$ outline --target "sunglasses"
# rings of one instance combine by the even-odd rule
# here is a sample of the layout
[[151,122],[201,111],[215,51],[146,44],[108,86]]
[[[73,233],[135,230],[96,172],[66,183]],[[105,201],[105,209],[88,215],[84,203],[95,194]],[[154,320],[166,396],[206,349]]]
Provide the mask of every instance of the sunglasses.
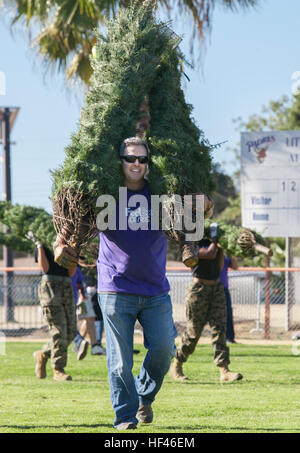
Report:
[[135,163],[135,162],[137,159],[140,164],[147,164],[149,161],[148,156],[140,156],[130,155],[126,155],[124,156],[120,156],[121,159],[125,160],[125,162],[130,163]]

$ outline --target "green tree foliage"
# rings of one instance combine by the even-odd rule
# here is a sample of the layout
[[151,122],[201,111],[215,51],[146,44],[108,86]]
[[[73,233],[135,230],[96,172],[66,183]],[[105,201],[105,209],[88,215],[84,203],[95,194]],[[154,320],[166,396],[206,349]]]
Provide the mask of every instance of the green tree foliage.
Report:
[[240,226],[241,224],[241,205],[240,194],[237,194],[233,199],[232,197],[228,199],[228,206],[220,213],[216,216],[218,221],[219,220],[220,220],[226,223],[231,224],[236,226]]
[[288,109],[288,113],[285,124],[287,130],[299,130],[300,128],[300,94],[297,95],[293,96],[293,97],[290,109]]
[[56,236],[51,215],[41,208],[36,208],[31,206],[15,204],[15,205],[5,201],[0,201],[0,222],[8,227],[10,233],[2,233],[0,239],[0,243],[15,250],[27,252],[34,250],[34,244],[26,238],[26,236],[30,230],[38,240],[51,249]]
[[271,100],[267,106],[263,105],[259,114],[255,114],[251,115],[247,121],[243,121],[241,117],[236,118],[234,122],[237,126],[237,130],[242,131],[242,130],[253,131],[276,130],[281,130],[292,129],[290,124],[291,120],[290,118],[292,101],[286,96],[284,95],[276,101]]
[[34,244],[31,242],[25,239],[23,239],[11,233],[4,233],[0,232],[0,245],[6,246],[7,247],[12,250],[20,252],[33,253],[34,249]]
[[152,194],[181,195],[194,192],[211,193],[213,186],[211,175],[211,147],[205,139],[202,131],[197,128],[191,118],[191,106],[186,104],[181,86],[180,60],[182,56],[178,48],[179,41],[166,24],[156,20],[151,7],[136,1],[132,6],[120,11],[115,20],[106,22],[107,33],[105,37],[99,34],[92,61],[93,71],[90,87],[86,97],[86,104],[82,111],[78,132],[72,136],[71,145],[66,148],[66,157],[62,167],[53,172],[54,184],[54,212],[57,213],[57,206],[63,206],[60,216],[68,219],[69,209],[78,210],[85,223],[88,217],[95,217],[96,199],[103,194],[111,194],[117,201],[119,189],[123,184],[123,177],[119,155],[119,146],[124,138],[135,135],[137,122],[141,119],[141,106],[146,98],[150,116],[150,128],[147,132],[147,137],[151,150],[149,181]]
[[[118,190],[122,182],[121,162],[117,157],[122,138],[135,135],[136,124],[140,116],[140,107],[150,87],[162,53],[169,39],[166,28],[155,23],[149,9],[140,10],[135,7],[121,12],[115,21],[107,21],[107,37],[97,33],[98,40],[94,52],[94,57],[91,62],[94,71],[86,98],[86,105],[82,110],[78,132],[72,136],[71,145],[66,148],[66,157],[62,169],[53,173],[56,193],[64,188],[81,190],[85,193],[89,193],[93,204],[100,194],[108,193],[118,199]],[[140,11],[139,17],[136,10]]]
[[[55,66],[60,70],[64,70],[68,79],[79,77],[84,83],[88,83],[92,72],[89,56],[96,41],[96,30],[102,26],[105,18],[114,16],[120,8],[129,8],[132,2],[128,0],[52,0],[3,0],[0,4],[5,11],[11,11],[11,27],[20,22],[29,32],[30,46],[34,47],[49,68]],[[168,11],[172,17],[175,9],[179,12],[180,20],[185,15],[191,16],[194,28],[193,37],[204,41],[211,29],[214,8],[218,5],[232,11],[254,7],[259,4],[259,0],[178,0],[174,1],[168,0],[149,0],[154,10],[158,4]]]

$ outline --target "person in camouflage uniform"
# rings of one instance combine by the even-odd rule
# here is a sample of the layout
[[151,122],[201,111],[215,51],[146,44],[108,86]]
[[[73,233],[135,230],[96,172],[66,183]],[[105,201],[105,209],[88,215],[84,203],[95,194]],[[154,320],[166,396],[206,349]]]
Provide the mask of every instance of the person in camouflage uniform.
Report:
[[54,370],[64,370],[67,364],[67,348],[74,338],[76,334],[76,323],[75,308],[72,288],[69,281],[68,277],[63,277],[52,275],[44,275],[39,286],[39,298],[44,318],[49,328],[51,337],[51,341],[45,344],[41,351],[48,359],[51,358],[51,363]]
[[73,290],[70,277],[73,271],[68,271],[63,267],[54,262],[54,256],[51,251],[36,241],[36,260],[44,274],[38,288],[38,293],[44,319],[49,328],[51,337],[51,341],[46,343],[42,349],[34,352],[34,359],[36,364],[35,371],[37,377],[41,379],[46,378],[46,366],[47,362],[51,357],[51,363],[54,374],[54,379],[58,381],[64,381],[72,379],[70,375],[66,374],[64,369],[67,364],[67,350],[69,345],[73,340],[76,335],[76,317]]
[[170,370],[170,376],[176,380],[182,380],[189,379],[183,374],[182,365],[194,351],[206,323],[208,322],[210,326],[212,335],[212,345],[214,349],[214,358],[215,364],[219,367],[221,378],[221,382],[230,382],[242,379],[243,376],[239,373],[233,373],[229,371],[228,366],[230,362],[229,353],[229,349],[226,344],[226,328],[227,314],[226,301],[223,283],[219,282],[219,274],[222,269],[224,260],[223,253],[217,239],[217,227],[214,223],[211,230],[211,240],[204,239],[199,242],[198,263],[192,270],[193,274],[193,280],[190,286],[185,300],[186,308],[187,325],[182,337],[180,346],[177,350],[175,359]]

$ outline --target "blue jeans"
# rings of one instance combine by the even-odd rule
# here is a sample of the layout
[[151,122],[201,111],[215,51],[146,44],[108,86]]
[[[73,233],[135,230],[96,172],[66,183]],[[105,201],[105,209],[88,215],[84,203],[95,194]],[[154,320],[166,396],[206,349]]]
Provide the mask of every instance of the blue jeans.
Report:
[[96,336],[96,340],[98,345],[102,345],[102,340],[104,329],[103,320],[100,321],[96,320],[95,323]]
[[[158,296],[146,297],[134,295],[112,294],[98,294],[98,301],[102,311],[106,336],[106,347],[109,381],[112,405],[116,415],[114,423],[115,428],[122,423],[132,422],[137,424],[136,415],[139,405],[150,406],[162,384],[176,350],[175,345],[175,339],[177,334],[172,317],[172,305],[168,292]],[[144,333],[144,346],[148,350],[138,376],[134,379],[132,372],[133,362],[133,347],[134,327],[137,319],[143,327]]]

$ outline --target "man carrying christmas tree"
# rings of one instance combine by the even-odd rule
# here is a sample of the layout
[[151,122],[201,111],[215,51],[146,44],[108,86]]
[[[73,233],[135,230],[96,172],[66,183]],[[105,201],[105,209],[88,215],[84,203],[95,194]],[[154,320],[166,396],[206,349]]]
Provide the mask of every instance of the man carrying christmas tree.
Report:
[[[98,263],[98,284],[99,302],[103,316],[106,335],[106,345],[108,370],[112,404],[116,415],[114,426],[119,430],[136,429],[138,421],[150,424],[154,418],[151,406],[169,368],[172,358],[175,354],[175,338],[177,334],[172,317],[172,306],[169,294],[169,284],[166,277],[166,263],[167,239],[161,230],[150,230],[151,213],[149,185],[145,177],[148,169],[149,151],[147,144],[137,136],[123,141],[120,150],[120,156],[124,178],[124,185],[127,190],[127,229],[106,230],[100,233],[100,243]],[[133,344],[134,326],[137,319],[144,328],[144,345],[148,351],[140,370],[139,375],[134,379],[132,372],[133,360]],[[139,216],[139,208],[128,207],[130,198],[135,195],[143,195],[148,202],[148,215]],[[56,255],[66,263],[68,259],[74,263],[74,257],[67,246],[58,245]],[[141,223],[140,229],[134,229],[131,222]],[[145,221],[148,225],[146,230],[142,225]],[[66,252],[61,251],[65,248]]]
[[212,344],[214,348],[214,360],[220,371],[220,379],[222,383],[227,383],[239,380],[243,378],[242,374],[230,372],[228,366],[230,362],[229,357],[229,349],[226,344],[226,328],[227,312],[224,285],[220,281],[219,277],[224,263],[223,251],[218,242],[218,224],[212,223],[210,226],[210,239],[203,239],[199,242],[198,261],[197,265],[193,268],[193,279],[186,298],[187,327],[183,334],[181,344],[176,353],[176,357],[170,371],[170,376],[176,380],[184,380],[189,379],[184,374],[182,368],[183,364],[194,351],[206,323],[209,323],[212,333]]

